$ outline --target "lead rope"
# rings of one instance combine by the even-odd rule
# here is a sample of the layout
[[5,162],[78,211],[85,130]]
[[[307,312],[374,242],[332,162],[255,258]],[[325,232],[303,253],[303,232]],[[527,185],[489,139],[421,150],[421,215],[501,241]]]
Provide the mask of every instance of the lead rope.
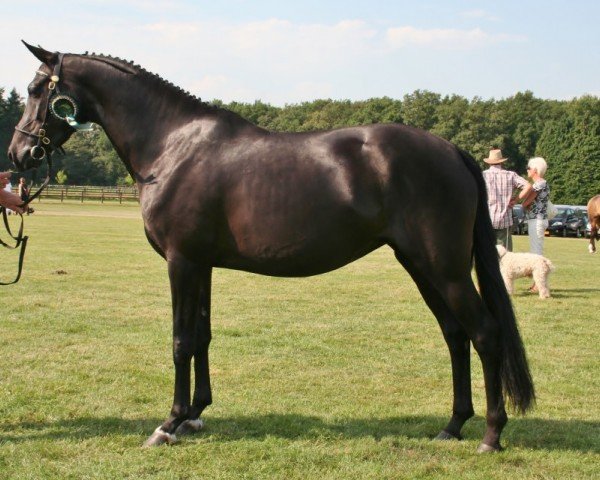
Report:
[[20,247],[18,266],[18,270],[15,280],[8,282],[4,282],[0,281],[0,285],[9,285],[17,283],[20,279],[22,272],[24,258],[28,237],[23,235],[24,222],[22,214],[18,214],[21,218],[20,228],[18,234],[14,236],[9,225],[7,212],[5,207],[1,206],[0,210],[2,214],[4,225],[9,236],[14,240],[15,244],[11,245],[0,239],[0,244],[7,249],[15,250]]
[[[20,226],[17,235],[13,235],[8,219],[7,209],[0,205],[0,210],[6,231],[10,237],[14,241],[14,245],[9,244],[0,238],[0,245],[8,249],[13,250],[20,249],[18,264],[18,269],[16,277],[13,281],[7,282],[0,281],[0,286],[15,284],[20,280],[23,267],[26,248],[29,236],[23,235],[24,227],[24,222],[23,215],[19,212],[20,220]],[[31,202],[36,198],[41,195],[42,191],[46,188],[50,181],[52,173],[52,164],[50,154],[47,158],[48,166],[48,170],[46,178],[38,190],[31,196],[27,202],[20,205],[20,207],[26,210]]]

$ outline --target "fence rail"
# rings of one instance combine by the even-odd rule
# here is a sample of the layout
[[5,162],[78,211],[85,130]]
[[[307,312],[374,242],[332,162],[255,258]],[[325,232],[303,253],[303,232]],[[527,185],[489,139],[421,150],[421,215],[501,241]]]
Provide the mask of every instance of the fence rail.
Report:
[[[38,198],[38,202],[44,199],[58,199],[62,202],[66,200],[78,200],[83,203],[85,201],[100,201],[102,204],[105,201],[119,201],[120,204],[124,201],[135,201],[139,202],[139,194],[136,186],[111,187],[93,186],[48,185]],[[32,193],[36,190],[33,186]]]

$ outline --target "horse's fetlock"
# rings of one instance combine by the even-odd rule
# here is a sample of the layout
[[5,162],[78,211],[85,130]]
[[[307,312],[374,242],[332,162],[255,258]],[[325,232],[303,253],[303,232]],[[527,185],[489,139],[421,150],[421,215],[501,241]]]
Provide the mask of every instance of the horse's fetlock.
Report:
[[501,431],[508,421],[508,417],[504,409],[500,411],[494,412],[492,413],[488,412],[486,418],[488,425],[493,425],[497,429]]
[[187,419],[189,416],[191,406],[175,405],[172,408],[170,413],[172,417],[179,419]]
[[468,420],[474,416],[474,411],[472,407],[464,410],[454,410],[453,413],[454,416],[459,418],[460,420],[464,421]]

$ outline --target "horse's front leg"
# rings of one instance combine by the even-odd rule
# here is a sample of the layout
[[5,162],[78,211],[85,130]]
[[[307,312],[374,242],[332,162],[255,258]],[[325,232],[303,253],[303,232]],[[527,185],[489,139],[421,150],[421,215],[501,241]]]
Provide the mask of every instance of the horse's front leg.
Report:
[[210,288],[211,277],[209,272],[200,295],[199,312],[198,311],[199,319],[195,333],[196,337],[194,355],[195,388],[189,418],[180,425],[176,431],[177,435],[196,432],[203,428],[204,424],[200,417],[201,414],[206,407],[212,403],[212,397],[210,380],[208,350],[211,339],[211,332],[210,315],[211,311],[210,302],[211,286]]
[[[177,440],[175,432],[181,427],[187,430],[197,430],[202,426],[198,418],[202,410],[211,403],[210,384],[208,368],[208,346],[210,342],[210,304],[211,268],[200,266],[181,257],[168,260],[168,266],[172,297],[173,313],[173,356],[175,371],[174,401],[169,418],[160,426],[155,431],[143,445],[148,446],[156,446],[165,443],[173,443]],[[191,359],[195,355],[196,385],[194,400],[194,406],[190,405],[190,389]]]

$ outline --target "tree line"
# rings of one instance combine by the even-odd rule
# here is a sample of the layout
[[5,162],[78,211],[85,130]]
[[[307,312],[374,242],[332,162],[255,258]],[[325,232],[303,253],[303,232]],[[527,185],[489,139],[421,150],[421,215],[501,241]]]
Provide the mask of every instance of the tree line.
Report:
[[[536,98],[531,91],[520,92],[506,99],[484,99],[477,97],[470,99],[457,95],[443,95],[425,90],[417,90],[399,99],[384,97],[358,101],[325,99],[278,107],[259,101],[252,103],[224,103],[217,100],[212,103],[237,113],[255,124],[272,131],[301,132],[377,123],[395,122],[422,128],[448,140],[470,153],[484,166],[483,160],[493,146],[500,148],[509,159],[505,165],[524,176],[528,158],[542,155],[550,165],[546,176],[551,188],[553,203],[583,205],[593,195],[600,193],[600,97],[584,96],[570,100],[550,100]],[[90,132],[75,134],[66,145],[67,155],[53,157],[57,183],[84,185],[119,185],[133,183],[101,127]],[[8,93],[0,87],[0,151],[6,152],[16,124],[21,116],[24,107],[23,100],[14,89]],[[7,156],[3,153],[0,157],[0,169],[10,169]]]

